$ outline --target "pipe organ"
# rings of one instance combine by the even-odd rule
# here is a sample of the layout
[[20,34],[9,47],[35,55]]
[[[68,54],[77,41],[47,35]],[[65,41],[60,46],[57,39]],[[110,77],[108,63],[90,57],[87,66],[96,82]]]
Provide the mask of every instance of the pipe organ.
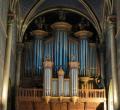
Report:
[[[95,82],[94,79],[97,73],[96,68],[97,63],[96,61],[97,57],[96,44],[94,43],[90,43],[89,40],[92,37],[93,33],[87,30],[80,30],[71,35],[70,31],[72,30],[72,25],[66,22],[57,22],[51,25],[52,32],[52,35],[49,36],[49,33],[45,31],[41,30],[35,30],[30,33],[33,37],[33,41],[29,42],[25,42],[25,44],[23,54],[25,58],[24,59],[22,65],[23,69],[23,73],[21,74],[26,74],[26,76],[33,76],[31,75],[39,76],[43,73],[43,94],[45,99],[47,103],[51,100],[57,98],[59,98],[61,102],[65,97],[66,97],[73,101],[74,103],[78,101],[78,98],[81,94],[81,97],[85,97],[84,91],[79,92],[79,89],[86,90],[95,88],[93,83]],[[54,78],[53,74],[57,74]]]

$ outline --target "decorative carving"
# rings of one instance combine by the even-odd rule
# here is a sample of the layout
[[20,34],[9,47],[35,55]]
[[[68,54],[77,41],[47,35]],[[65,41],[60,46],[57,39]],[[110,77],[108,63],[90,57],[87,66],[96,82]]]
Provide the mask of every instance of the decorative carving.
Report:
[[53,66],[53,62],[48,60],[47,59],[44,63],[43,61],[44,68],[52,68]]
[[51,28],[55,30],[55,29],[58,30],[56,29],[63,30],[70,31],[72,27],[72,25],[66,22],[57,22],[53,24],[52,23]]
[[73,103],[75,104],[78,100],[78,97],[76,96],[74,96],[71,98]]
[[107,21],[110,23],[116,23],[116,16],[114,15],[110,15],[112,16],[108,16]]
[[44,98],[47,104],[48,104],[51,98],[51,96],[44,96]]
[[58,72],[58,76],[63,76],[64,74],[64,70],[62,68],[61,66]]
[[69,62],[69,67],[72,68],[79,68],[80,64],[79,62]]
[[24,45],[23,43],[19,42],[17,44],[17,53],[20,54],[22,52]]
[[43,30],[35,30],[31,32],[31,35],[34,36],[44,37],[48,35],[48,32],[47,32]]
[[84,38],[88,37],[92,37],[93,33],[89,31],[85,30],[81,30],[83,31],[79,31],[75,33],[75,36],[78,37],[82,38],[83,36],[83,38],[86,37]]

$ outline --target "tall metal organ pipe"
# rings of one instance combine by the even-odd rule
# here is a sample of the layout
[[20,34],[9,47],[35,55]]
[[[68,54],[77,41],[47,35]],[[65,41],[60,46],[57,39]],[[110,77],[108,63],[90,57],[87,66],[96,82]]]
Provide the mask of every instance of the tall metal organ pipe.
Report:
[[77,98],[78,94],[78,81],[79,67],[79,62],[78,62],[73,61],[69,62],[70,73],[69,71],[70,78],[71,92],[72,99],[74,103],[76,102],[78,97]]
[[67,70],[68,56],[67,57],[68,53],[68,34],[70,33],[68,33],[70,30],[72,26],[68,23],[66,22],[57,22],[51,25],[51,26],[54,31],[54,58],[55,68],[55,72],[59,70],[57,69],[61,66],[66,73]]
[[[72,60],[79,61],[78,58],[78,51],[79,53],[78,46],[78,42],[72,38],[73,39],[69,39],[69,62]],[[73,58],[74,56],[74,60]]]
[[53,66],[53,62],[49,61],[51,60],[47,60],[43,63],[44,67],[44,94],[46,102],[48,103],[50,99],[51,95],[51,91],[52,87],[51,88],[52,81],[51,83],[52,79],[52,72]]
[[89,43],[89,49],[90,53],[89,58],[89,66],[90,76],[95,76],[96,74],[96,69],[97,63],[96,65],[97,61],[97,55],[96,51],[97,53],[96,48],[96,43]]
[[43,53],[43,37],[47,36],[49,34],[45,31],[41,30],[35,30],[31,32],[31,34],[34,38],[34,59],[33,57],[34,60],[33,61],[35,73],[36,76],[39,76],[41,72],[42,68]]
[[80,69],[80,76],[89,76],[89,71],[88,73],[89,65],[89,59],[88,61],[89,55],[89,49],[88,38],[92,36],[93,33],[89,31],[85,30],[82,30],[75,33],[76,38],[77,37],[79,37],[79,55]]
[[44,59],[48,57],[49,58],[50,58],[52,62],[53,60],[53,39],[47,39],[44,43]]

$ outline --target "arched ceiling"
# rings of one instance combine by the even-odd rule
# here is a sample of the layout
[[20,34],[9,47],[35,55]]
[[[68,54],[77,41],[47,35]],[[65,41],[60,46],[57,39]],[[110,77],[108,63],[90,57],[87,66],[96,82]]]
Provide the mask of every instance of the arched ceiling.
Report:
[[89,19],[90,19],[90,20],[95,27],[98,32],[98,34],[101,34],[102,30],[101,29],[103,16],[104,0],[20,0],[20,13],[21,25],[22,23],[21,28],[21,35],[22,37],[28,25],[34,17],[41,13],[44,10],[49,10],[51,8],[66,7],[70,9],[72,9],[78,11],[84,15]]

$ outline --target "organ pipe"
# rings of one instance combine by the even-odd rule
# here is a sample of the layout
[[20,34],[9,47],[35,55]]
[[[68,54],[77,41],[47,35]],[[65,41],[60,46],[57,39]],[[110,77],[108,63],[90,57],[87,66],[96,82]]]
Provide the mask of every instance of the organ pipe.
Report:
[[34,61],[33,59],[35,74],[37,76],[39,76],[42,70],[42,66],[43,54],[43,38],[49,34],[45,31],[41,30],[35,30],[31,32],[31,35],[34,36]]
[[69,71],[70,78],[71,90],[72,101],[75,103],[77,101],[78,91],[78,81],[79,67],[79,62],[75,62],[71,61],[73,62],[69,62],[70,73]]
[[48,57],[53,61],[53,39],[46,39],[48,40],[44,42],[46,43],[43,44],[45,44],[44,47],[44,59]]
[[83,31],[79,31],[74,34],[76,35],[74,36],[79,37],[79,61],[81,65],[80,68],[80,76],[89,76],[88,70],[89,64],[88,65],[89,61],[88,59],[89,57],[89,49],[88,38],[92,36],[93,33],[89,31],[85,30],[81,30]]
[[63,91],[64,85],[63,87],[64,83],[64,72],[62,68],[61,66],[58,72],[58,93],[60,97],[63,96]]
[[72,58],[73,56],[75,61],[78,61],[78,51],[79,53],[78,48],[78,42],[76,40],[70,39],[69,40],[69,63],[72,59],[73,60]]
[[90,56],[89,61],[89,66],[90,76],[96,76],[96,64],[97,60],[96,47],[96,43],[89,43],[90,53],[89,58]]
[[68,33],[70,30],[72,26],[68,23],[64,22],[57,22],[51,25],[51,26],[54,31],[54,58],[55,68],[55,72],[57,72],[59,67],[61,66],[66,73],[67,70],[68,56],[67,57],[68,51],[68,34],[70,33]]
[[48,103],[50,99],[51,93],[51,88],[52,90],[51,86],[52,82],[51,83],[52,78],[52,74],[53,62],[51,62],[48,58],[44,63],[43,61],[44,69],[44,94],[46,102]]

